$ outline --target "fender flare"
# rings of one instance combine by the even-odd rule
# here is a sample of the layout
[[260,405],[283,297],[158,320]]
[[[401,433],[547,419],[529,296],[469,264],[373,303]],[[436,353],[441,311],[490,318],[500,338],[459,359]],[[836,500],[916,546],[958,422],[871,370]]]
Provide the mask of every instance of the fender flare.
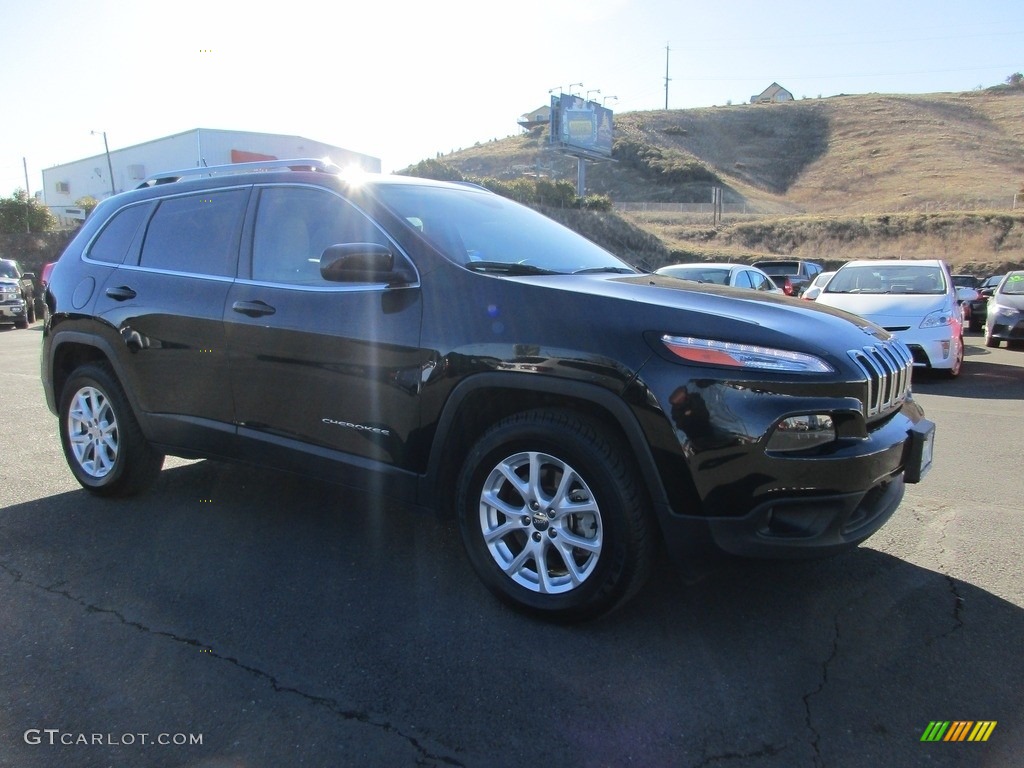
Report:
[[455,422],[466,399],[471,395],[483,390],[511,389],[553,395],[590,404],[606,412],[625,436],[657,515],[671,514],[671,506],[648,441],[637,418],[629,404],[617,393],[592,383],[519,373],[497,372],[486,372],[470,376],[456,385],[444,405],[430,447],[428,465],[419,490],[419,501],[425,506],[436,507],[442,494],[439,488],[446,447]]

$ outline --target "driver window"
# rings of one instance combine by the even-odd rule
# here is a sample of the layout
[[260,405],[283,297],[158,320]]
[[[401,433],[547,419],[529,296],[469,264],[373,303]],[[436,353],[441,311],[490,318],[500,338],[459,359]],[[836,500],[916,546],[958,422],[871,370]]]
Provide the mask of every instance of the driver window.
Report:
[[306,187],[268,187],[261,190],[256,219],[252,255],[252,279],[267,282],[316,286],[337,285],[324,280],[320,274],[320,258],[325,248],[335,244],[361,242],[374,243],[390,247],[389,241],[369,219],[340,197],[324,190]]

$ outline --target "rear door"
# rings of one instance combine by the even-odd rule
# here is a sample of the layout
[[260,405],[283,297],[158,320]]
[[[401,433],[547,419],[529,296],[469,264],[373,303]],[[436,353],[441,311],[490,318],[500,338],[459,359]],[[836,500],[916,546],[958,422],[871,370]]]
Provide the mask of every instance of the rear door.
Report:
[[[157,440],[175,444],[177,430],[203,425],[228,436],[233,430],[233,406],[228,374],[223,322],[224,304],[236,270],[241,229],[251,187],[247,186],[168,196],[157,203],[124,210],[109,226],[135,227],[127,257],[109,276],[97,300],[96,313],[118,330],[123,365],[119,371],[142,410],[153,417],[149,420],[158,429]],[[123,248],[124,238],[113,238],[109,241]],[[149,219],[135,222],[141,211]],[[97,249],[104,241],[102,233],[96,241]],[[87,254],[99,259],[103,253]]]

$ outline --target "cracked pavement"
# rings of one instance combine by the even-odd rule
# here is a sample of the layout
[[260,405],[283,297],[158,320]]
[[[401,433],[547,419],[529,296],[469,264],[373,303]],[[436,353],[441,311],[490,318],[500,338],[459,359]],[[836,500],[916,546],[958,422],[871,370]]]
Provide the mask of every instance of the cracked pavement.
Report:
[[[632,604],[602,621],[577,627],[549,626],[511,612],[489,597],[465,561],[454,527],[422,512],[299,478],[209,462],[170,461],[152,494],[131,501],[96,500],[78,489],[67,471],[35,377],[38,335],[0,333],[7,365],[0,375],[6,414],[0,493],[0,767],[121,766],[252,768],[259,766],[717,766],[770,768],[868,766],[997,766],[1013,764],[1024,750],[1024,660],[1016,647],[1024,631],[1021,526],[1018,483],[984,455],[1018,453],[1013,433],[1001,444],[1000,430],[1024,417],[1024,388],[987,390],[981,381],[929,382],[916,388],[929,416],[940,424],[935,468],[885,527],[860,550],[828,561],[785,563],[722,561],[687,583],[666,564]],[[919,735],[935,719],[998,720],[985,744],[922,744]],[[202,734],[202,744],[60,744],[58,736],[143,734]],[[26,742],[26,731],[58,730],[57,744]],[[1024,352],[996,350],[1007,366],[1024,368]]]

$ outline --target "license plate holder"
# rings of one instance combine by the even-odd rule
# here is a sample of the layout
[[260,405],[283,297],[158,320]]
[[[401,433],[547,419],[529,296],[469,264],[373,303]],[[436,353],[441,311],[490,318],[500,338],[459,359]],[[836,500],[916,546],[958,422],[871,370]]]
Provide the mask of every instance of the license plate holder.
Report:
[[904,481],[909,484],[918,483],[932,467],[934,451],[935,424],[927,419],[923,419],[913,425],[908,432],[909,440],[909,447],[904,472]]

